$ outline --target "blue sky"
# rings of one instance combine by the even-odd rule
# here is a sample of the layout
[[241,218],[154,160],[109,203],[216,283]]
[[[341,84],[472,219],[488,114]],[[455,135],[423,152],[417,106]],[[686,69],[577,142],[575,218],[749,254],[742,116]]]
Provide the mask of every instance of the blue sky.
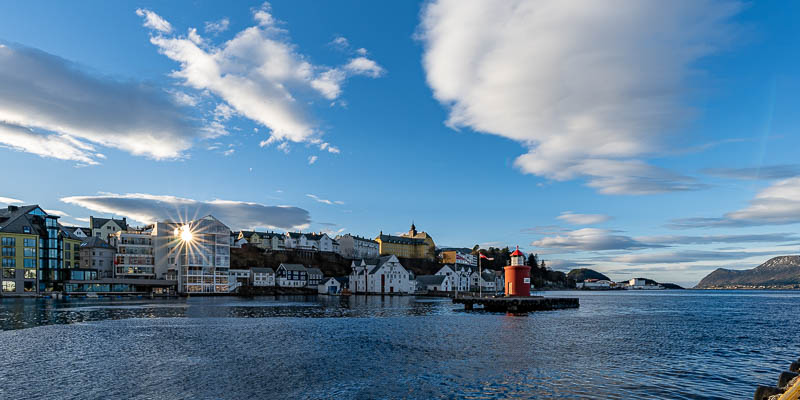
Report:
[[412,220],[443,246],[508,245],[540,253],[558,270],[584,264],[620,279],[639,275],[691,285],[717,267],[750,268],[772,256],[796,253],[800,206],[800,166],[797,162],[798,54],[798,5],[720,1],[586,3],[511,1],[506,3],[442,1],[426,2],[168,2],[5,3],[0,14],[0,158],[7,173],[0,175],[0,202],[36,203],[64,214],[63,222],[81,224],[88,215],[123,215],[144,222],[171,214],[213,211],[234,228],[301,229],[367,235],[405,231]]

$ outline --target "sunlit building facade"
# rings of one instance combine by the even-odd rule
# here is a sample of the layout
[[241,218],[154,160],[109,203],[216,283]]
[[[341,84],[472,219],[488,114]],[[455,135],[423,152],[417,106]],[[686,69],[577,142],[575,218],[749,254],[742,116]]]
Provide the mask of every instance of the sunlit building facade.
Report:
[[[156,227],[157,241],[156,246],[163,249],[163,257],[159,248],[157,259],[166,259],[168,277],[174,277],[178,282],[178,290],[182,293],[228,293],[233,289],[229,281],[230,259],[230,228],[212,216],[208,216],[182,224],[169,223]],[[171,237],[167,235],[167,226],[173,226]]]

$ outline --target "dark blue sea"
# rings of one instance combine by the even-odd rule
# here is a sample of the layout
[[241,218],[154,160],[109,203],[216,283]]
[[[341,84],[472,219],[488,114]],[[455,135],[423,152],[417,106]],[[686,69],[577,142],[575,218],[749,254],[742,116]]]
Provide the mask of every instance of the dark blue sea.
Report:
[[756,291],[663,291],[655,292],[545,292],[546,296],[579,296],[580,309],[535,313],[523,316],[464,311],[445,299],[405,297],[367,297],[197,298],[174,300],[0,300],[0,399],[308,399],[457,398],[480,399],[513,398],[672,399],[750,399],[757,384],[775,385],[778,374],[800,355],[797,312],[800,308],[800,292]]

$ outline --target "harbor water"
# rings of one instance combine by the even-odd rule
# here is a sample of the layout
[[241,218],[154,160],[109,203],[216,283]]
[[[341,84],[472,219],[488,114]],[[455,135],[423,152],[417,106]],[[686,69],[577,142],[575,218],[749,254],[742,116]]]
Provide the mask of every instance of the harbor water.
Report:
[[466,312],[448,299],[392,296],[242,298],[228,297],[163,300],[71,299],[62,301],[39,299],[1,299],[0,309],[0,353],[3,357],[0,391],[1,399],[57,398],[62,399],[172,399],[463,398],[730,399],[751,398],[757,384],[772,385],[780,370],[800,355],[800,344],[795,339],[800,324],[795,317],[800,305],[800,292],[780,291],[671,291],[545,292],[544,296],[580,298],[580,308],[516,316],[476,311]]

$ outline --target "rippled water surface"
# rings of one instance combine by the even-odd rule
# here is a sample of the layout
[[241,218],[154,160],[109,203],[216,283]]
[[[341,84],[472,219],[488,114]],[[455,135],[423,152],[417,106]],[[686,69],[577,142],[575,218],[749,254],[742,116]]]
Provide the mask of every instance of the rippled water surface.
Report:
[[194,399],[319,398],[467,398],[730,399],[751,398],[757,384],[774,385],[780,371],[800,354],[797,338],[800,292],[732,291],[663,291],[659,292],[546,292],[546,296],[580,297],[581,309],[538,313],[521,316],[462,311],[445,299],[402,297],[373,297],[196,298],[176,300],[0,300],[0,353],[3,359],[0,389],[1,399],[54,398]]

